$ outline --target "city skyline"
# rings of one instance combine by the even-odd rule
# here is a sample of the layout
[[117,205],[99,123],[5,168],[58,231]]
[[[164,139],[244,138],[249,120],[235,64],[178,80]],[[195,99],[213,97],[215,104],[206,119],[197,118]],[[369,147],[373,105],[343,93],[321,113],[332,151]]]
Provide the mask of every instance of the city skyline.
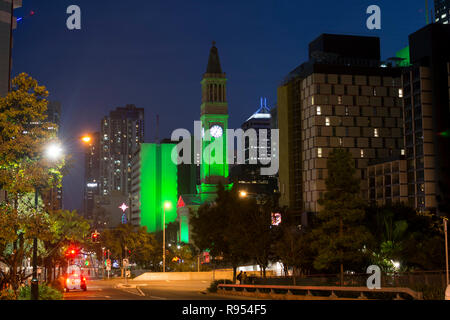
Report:
[[[343,10],[338,4],[320,5],[320,2],[296,4],[267,1],[256,7],[251,4],[240,4],[237,11],[236,4],[182,3],[168,5],[142,3],[138,8],[128,8],[117,2],[107,7],[82,1],[77,2],[82,11],[82,30],[70,32],[65,26],[67,1],[31,3],[24,0],[22,8],[17,9],[17,16],[25,15],[32,9],[37,14],[20,22],[14,33],[14,75],[25,69],[49,89],[51,99],[62,102],[62,136],[66,138],[80,133],[80,126],[85,133],[99,131],[98,123],[102,117],[118,106],[133,104],[146,110],[145,142],[154,142],[156,135],[156,114],[160,116],[159,137],[166,138],[175,128],[186,128],[193,131],[192,122],[199,117],[197,106],[199,95],[197,88],[207,57],[207,50],[215,39],[229,80],[230,128],[238,128],[257,108],[260,96],[267,96],[269,106],[276,106],[276,89],[283,76],[307,58],[307,43],[324,32],[381,36],[383,60],[392,56],[407,44],[407,36],[425,24],[425,5],[421,0],[406,4],[382,2],[382,30],[372,31],[365,28],[367,0]],[[74,151],[75,165],[65,180],[65,208],[81,209],[82,195],[79,190],[82,184],[83,168],[82,150]],[[409,16],[408,22],[401,26],[395,25],[396,13],[402,7],[401,13]],[[43,30],[39,45],[30,37],[35,28]],[[293,15],[298,12],[318,12],[321,17],[317,22],[307,14]],[[135,16],[138,9],[145,13],[140,20],[125,17]],[[34,47],[35,57],[31,60],[25,48]],[[219,21],[232,18],[235,23],[230,26]],[[174,19],[183,9],[186,13],[180,21]],[[207,12],[216,12],[219,19],[214,18]],[[125,25],[118,21],[132,21]],[[172,117],[175,109],[179,117]],[[168,26],[164,21],[164,17],[170,22]],[[56,68],[61,69],[57,77]]]

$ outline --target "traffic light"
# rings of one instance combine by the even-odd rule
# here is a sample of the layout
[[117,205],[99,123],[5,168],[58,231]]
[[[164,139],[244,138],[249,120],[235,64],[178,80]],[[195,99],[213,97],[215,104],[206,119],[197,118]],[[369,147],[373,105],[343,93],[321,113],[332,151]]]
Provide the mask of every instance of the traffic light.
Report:
[[100,234],[96,231],[92,233],[91,236],[92,242],[99,242],[99,238]]
[[76,247],[72,245],[71,247],[70,245],[68,249],[67,249],[65,254],[67,258],[75,258],[79,253],[79,248]]

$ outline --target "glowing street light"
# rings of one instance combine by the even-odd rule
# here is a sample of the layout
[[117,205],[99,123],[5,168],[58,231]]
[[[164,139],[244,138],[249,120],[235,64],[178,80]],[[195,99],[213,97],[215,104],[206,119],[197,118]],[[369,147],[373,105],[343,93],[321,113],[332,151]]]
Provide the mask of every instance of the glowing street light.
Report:
[[247,197],[247,192],[245,191],[240,191],[239,195],[242,199],[243,198]]
[[46,147],[45,154],[46,157],[52,160],[56,160],[60,158],[63,154],[63,150],[61,146],[60,145],[56,143],[52,143]]
[[166,256],[165,243],[165,213],[166,209],[170,209],[172,206],[171,202],[167,201],[165,201],[163,207],[163,272],[165,272],[165,260]]
[[85,143],[90,143],[92,141],[92,137],[88,135],[84,135],[86,136],[81,137],[81,141],[83,141]]

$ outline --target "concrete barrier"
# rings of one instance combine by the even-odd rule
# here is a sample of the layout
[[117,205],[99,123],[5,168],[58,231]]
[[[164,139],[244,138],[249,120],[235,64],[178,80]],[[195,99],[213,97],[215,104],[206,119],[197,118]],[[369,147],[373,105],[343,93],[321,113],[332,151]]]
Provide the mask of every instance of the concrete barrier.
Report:
[[[166,280],[175,281],[187,281],[191,280],[204,281],[213,281],[213,271],[208,271],[206,272],[152,272],[148,272],[144,273],[137,277],[132,280],[135,281],[162,281]],[[233,278],[233,270],[227,271],[214,271],[214,279],[217,280],[225,279],[232,280]]]

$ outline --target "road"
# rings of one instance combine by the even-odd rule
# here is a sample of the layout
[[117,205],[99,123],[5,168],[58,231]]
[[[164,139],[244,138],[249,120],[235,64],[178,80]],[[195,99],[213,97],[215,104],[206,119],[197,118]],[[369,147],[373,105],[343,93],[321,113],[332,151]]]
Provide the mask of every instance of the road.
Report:
[[88,283],[88,289],[86,292],[82,291],[71,291],[64,294],[64,300],[254,300],[248,297],[230,296],[223,296],[216,294],[206,293],[206,289],[210,283],[206,281],[145,281],[139,282],[129,281],[128,287],[123,280],[93,280]]

